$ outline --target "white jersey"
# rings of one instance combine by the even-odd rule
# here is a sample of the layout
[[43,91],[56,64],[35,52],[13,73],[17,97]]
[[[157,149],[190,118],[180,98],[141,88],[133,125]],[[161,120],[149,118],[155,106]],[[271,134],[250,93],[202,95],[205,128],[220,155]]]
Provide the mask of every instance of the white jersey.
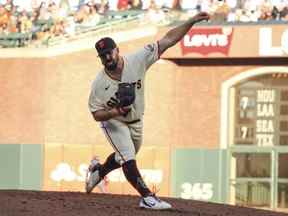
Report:
[[104,109],[108,110],[116,106],[118,102],[117,102],[115,94],[118,89],[118,84],[122,82],[135,84],[135,95],[136,95],[134,103],[131,106],[131,110],[127,116],[119,116],[114,118],[118,120],[124,122],[129,122],[137,119],[141,119],[144,112],[144,81],[146,72],[151,65],[159,59],[158,43],[154,43],[148,45],[134,53],[123,57],[124,61],[124,65],[121,78],[121,81],[115,80],[110,77],[105,71],[104,68],[97,74],[96,78],[93,82],[89,98],[89,108],[91,112]]

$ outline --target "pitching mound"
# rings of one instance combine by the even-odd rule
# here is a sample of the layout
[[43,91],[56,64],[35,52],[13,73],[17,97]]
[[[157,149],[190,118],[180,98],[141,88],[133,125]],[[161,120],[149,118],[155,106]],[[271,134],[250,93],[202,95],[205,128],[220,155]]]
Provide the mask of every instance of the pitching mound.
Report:
[[3,216],[123,216],[133,216],[155,215],[184,216],[256,216],[283,216],[287,214],[241,207],[237,207],[219,204],[215,204],[196,201],[168,198],[162,198],[171,203],[174,208],[170,210],[161,211],[157,211],[141,209],[138,207],[139,197],[127,195],[121,195],[101,194],[93,193],[89,195],[79,192],[58,192],[36,191],[4,190],[0,190],[0,215]]

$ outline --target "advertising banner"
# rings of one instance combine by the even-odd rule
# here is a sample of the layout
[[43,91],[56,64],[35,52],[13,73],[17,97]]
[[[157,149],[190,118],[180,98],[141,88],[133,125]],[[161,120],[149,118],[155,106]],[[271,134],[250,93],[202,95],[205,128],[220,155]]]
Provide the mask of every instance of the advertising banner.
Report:
[[262,57],[288,57],[288,29],[287,25],[280,24],[262,25],[250,25],[245,25],[205,26],[196,26],[191,29],[176,46],[172,47],[165,52],[162,57],[165,58],[237,58]]
[[[83,145],[56,143],[47,143],[45,146],[44,181],[43,190],[64,191],[84,191],[86,172],[92,156],[96,156],[102,164],[111,152],[111,148],[108,144],[104,146]],[[147,148],[143,147],[137,156],[137,163],[141,174],[146,184],[153,190],[159,191],[159,194],[163,196],[169,196],[169,191],[170,187],[169,183],[170,173],[169,160],[169,148]],[[100,193],[134,194],[138,193],[127,181],[121,167],[109,173],[101,184],[94,189],[93,192]]]
[[224,56],[228,56],[229,54],[233,32],[233,28],[202,28],[200,29],[195,29],[191,31],[186,34],[181,42],[180,41],[181,47],[182,55],[186,55],[192,53],[197,53],[206,56],[210,54],[216,53],[220,53],[224,55]]

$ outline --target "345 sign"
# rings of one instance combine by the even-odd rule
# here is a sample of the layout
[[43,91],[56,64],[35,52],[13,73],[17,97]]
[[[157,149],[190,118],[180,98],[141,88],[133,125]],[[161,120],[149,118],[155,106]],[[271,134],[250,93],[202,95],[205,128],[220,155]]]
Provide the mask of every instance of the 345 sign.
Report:
[[186,182],[181,185],[181,198],[186,199],[203,200],[207,201],[211,199],[212,199],[214,193],[213,190],[213,184],[211,183],[195,183],[193,184]]

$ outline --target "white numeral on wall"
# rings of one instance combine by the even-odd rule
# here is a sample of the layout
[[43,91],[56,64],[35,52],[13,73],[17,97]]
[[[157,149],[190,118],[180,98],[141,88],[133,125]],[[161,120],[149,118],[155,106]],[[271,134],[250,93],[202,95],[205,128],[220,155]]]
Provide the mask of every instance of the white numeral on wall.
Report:
[[246,126],[242,126],[241,129],[241,138],[244,139],[247,137],[248,128]]
[[208,200],[212,199],[213,195],[213,184],[209,183],[196,183],[192,184],[186,182],[181,185],[182,190],[181,194],[181,198],[186,199],[204,200]]
[[249,98],[245,96],[246,97],[242,97],[240,103],[241,108],[244,110],[248,107]]

